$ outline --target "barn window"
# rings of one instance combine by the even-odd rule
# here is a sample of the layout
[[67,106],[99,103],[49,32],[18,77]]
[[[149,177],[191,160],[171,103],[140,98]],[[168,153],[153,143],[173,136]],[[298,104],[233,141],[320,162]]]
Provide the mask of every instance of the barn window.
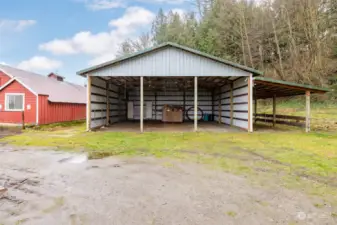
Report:
[[10,111],[23,111],[24,109],[24,94],[6,94],[5,97],[5,110]]

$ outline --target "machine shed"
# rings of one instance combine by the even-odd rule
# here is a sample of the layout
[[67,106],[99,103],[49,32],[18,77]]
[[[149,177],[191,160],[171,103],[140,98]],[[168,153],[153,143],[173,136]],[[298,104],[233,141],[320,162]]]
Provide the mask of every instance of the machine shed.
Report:
[[[166,43],[156,47],[86,69],[78,72],[78,74],[88,78],[87,93],[87,129],[89,130],[108,125],[112,130],[117,131],[139,127],[140,131],[164,130],[168,128],[175,131],[200,130],[216,130],[220,131],[239,130],[253,131],[253,101],[257,96],[254,90],[254,77],[262,75],[262,72],[231,62],[182,46],[172,43]],[[258,93],[265,96],[271,90],[264,90],[260,88]]]

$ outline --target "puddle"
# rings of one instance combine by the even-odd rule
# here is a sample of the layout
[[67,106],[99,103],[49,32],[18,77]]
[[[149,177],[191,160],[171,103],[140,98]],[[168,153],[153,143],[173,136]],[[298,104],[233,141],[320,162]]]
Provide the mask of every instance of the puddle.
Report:
[[84,154],[82,155],[78,155],[69,157],[59,160],[60,163],[65,163],[80,164],[85,162],[88,161],[88,156]]

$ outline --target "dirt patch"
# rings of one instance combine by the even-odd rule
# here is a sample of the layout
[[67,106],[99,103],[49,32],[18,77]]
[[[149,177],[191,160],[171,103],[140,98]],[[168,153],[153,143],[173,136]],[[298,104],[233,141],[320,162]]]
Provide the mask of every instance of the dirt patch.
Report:
[[199,224],[228,224],[336,224],[332,208],[320,203],[324,207],[316,207],[317,200],[308,197],[297,191],[292,191],[281,188],[270,188],[253,185],[244,178],[216,170],[210,170],[200,165],[169,160],[150,158],[124,158],[112,157],[104,159],[73,161],[81,155],[51,151],[39,151],[32,148],[24,151],[17,149],[7,150],[0,147],[0,185],[6,185],[8,190],[4,198],[0,199],[0,222],[6,224],[111,224],[111,220],[115,224],[180,224],[184,225]]

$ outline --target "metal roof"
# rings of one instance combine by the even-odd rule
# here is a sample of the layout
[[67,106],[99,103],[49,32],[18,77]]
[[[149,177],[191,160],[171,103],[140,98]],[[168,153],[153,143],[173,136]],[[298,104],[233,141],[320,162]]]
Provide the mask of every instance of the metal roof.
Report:
[[226,60],[211,55],[206,53],[201,52],[197,50],[180,45],[173,43],[168,42],[157,46],[129,55],[110,61],[82,70],[76,73],[79,75],[85,76],[86,74],[102,68],[118,64],[118,63],[132,59],[155,51],[160,50],[164,48],[171,47],[175,48],[203,57],[214,61],[220,63],[239,69],[253,74],[253,76],[258,76],[264,74],[262,72],[242,65]]
[[86,104],[86,87],[63,81],[57,81],[56,79],[30,72],[15,68],[5,65],[0,64],[0,70],[12,78],[10,82],[0,88],[0,91],[8,85],[15,80],[22,84],[31,91],[35,94],[42,95],[49,95],[48,100],[52,102],[69,103]]
[[277,80],[269,78],[263,77],[255,77],[254,80],[254,86],[255,96],[257,99],[261,99],[272,98],[274,95],[278,97],[283,97],[299,95],[304,95],[306,91],[310,91],[312,93],[323,94],[327,92],[332,91],[330,89],[303,84],[300,84],[292,82]]

